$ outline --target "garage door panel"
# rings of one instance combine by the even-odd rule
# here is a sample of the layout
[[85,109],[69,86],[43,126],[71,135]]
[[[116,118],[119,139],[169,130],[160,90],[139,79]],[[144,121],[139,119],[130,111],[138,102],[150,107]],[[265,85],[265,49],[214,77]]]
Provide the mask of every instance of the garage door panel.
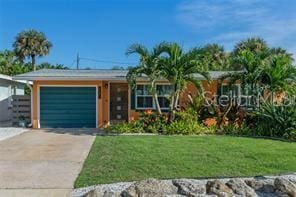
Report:
[[53,119],[55,118],[51,118],[47,119],[48,120],[44,123],[52,123],[50,124],[59,123],[74,123],[72,124],[80,123],[84,123],[91,124],[96,122],[94,121],[89,119],[87,120],[81,120],[81,118],[77,118],[73,117],[69,119],[62,117],[63,118],[59,118],[59,120]]
[[90,127],[96,127],[96,87],[40,87],[40,126],[44,128],[51,127],[73,128]]
[[54,108],[50,109],[46,108],[43,107],[41,110],[40,114],[53,113],[59,114],[62,113],[68,113],[66,114],[75,113],[95,113],[95,109],[94,109],[90,107],[85,107],[82,109],[78,107],[71,108],[67,106],[61,106],[61,108]]
[[[46,120],[58,120],[56,119],[63,120],[69,120],[67,119],[74,120],[81,120],[81,114],[77,113],[76,114],[72,113],[71,114],[67,114],[67,116],[65,116],[62,114],[53,113],[51,114],[46,114]],[[84,113],[83,115],[85,119],[91,119],[93,118],[93,114],[88,113]]]
[[77,104],[69,105],[53,104],[46,104],[42,105],[41,110],[41,111],[45,111],[45,112],[49,111],[62,110],[97,110],[92,107],[96,104],[94,103],[90,103],[92,104]]
[[[81,125],[83,124],[85,125],[86,123],[73,123],[74,122],[68,123],[63,122],[59,123],[56,122],[52,123],[45,123],[43,124],[43,128],[82,128]],[[93,128],[91,127],[83,127],[86,128]],[[52,125],[54,124],[55,126],[53,127]],[[90,124],[90,123],[88,123],[86,124]],[[93,124],[92,122],[91,125],[92,124]]]
[[89,99],[82,100],[74,99],[70,99],[72,100],[68,99],[69,100],[65,99],[59,99],[61,100],[51,99],[52,100],[48,99],[41,99],[44,105],[49,104],[49,105],[52,104],[60,104],[63,100],[69,103],[76,104],[78,103],[83,104],[93,104],[97,102],[93,100],[95,99],[93,98]]

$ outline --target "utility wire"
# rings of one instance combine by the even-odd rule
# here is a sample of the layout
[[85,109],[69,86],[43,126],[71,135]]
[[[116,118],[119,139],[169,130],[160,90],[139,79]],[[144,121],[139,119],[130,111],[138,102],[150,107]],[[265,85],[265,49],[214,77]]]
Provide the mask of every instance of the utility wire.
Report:
[[124,62],[114,61],[102,60],[90,58],[83,57],[79,57],[80,60],[86,60],[95,62],[106,63],[118,64],[129,65],[137,64],[138,63],[132,62]]

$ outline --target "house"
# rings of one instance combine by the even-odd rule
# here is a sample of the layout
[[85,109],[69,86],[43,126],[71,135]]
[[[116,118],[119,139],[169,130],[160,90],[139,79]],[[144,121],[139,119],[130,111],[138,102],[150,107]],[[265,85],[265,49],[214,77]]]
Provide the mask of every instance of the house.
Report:
[[[136,89],[131,89],[126,80],[127,70],[66,70],[44,69],[15,76],[14,80],[24,80],[32,82],[32,118],[33,128],[46,128],[59,127],[66,128],[97,127],[102,127],[116,121],[129,121],[137,118],[140,111],[155,108],[153,100],[147,89],[147,78],[144,76],[138,79]],[[200,75],[196,74],[196,78],[202,80],[203,88],[213,97],[218,91],[218,78],[227,72],[213,71],[210,73],[212,80],[210,84]],[[167,98],[169,92],[170,84],[165,80],[159,80],[157,84],[157,88],[159,92],[159,101],[162,109],[168,109],[169,105]],[[184,94],[190,93],[193,94],[197,92],[193,85],[189,84]],[[180,105],[184,105],[188,100],[188,96],[183,96],[180,101]]]
[[23,95],[25,94],[25,90],[26,82],[24,81],[14,80],[9,76],[1,74],[0,75],[0,126],[9,126],[11,122],[12,116],[12,96],[15,95]]

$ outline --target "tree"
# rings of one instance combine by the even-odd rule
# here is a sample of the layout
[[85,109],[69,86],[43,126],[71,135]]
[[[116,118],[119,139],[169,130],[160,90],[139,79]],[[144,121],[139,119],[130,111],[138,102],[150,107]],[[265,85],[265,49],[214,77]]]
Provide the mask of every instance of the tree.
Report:
[[37,68],[36,66],[37,70],[42,69],[69,69],[68,67],[63,65],[64,64],[58,64],[54,65],[47,62],[43,62],[45,63],[42,63],[38,65],[37,64]]
[[217,44],[208,44],[199,49],[198,55],[198,59],[205,65],[207,65],[208,69],[209,70],[213,70],[211,71],[217,70],[221,71],[222,70],[231,70],[228,57],[229,56],[228,53],[226,53],[223,47]]
[[235,57],[235,61],[242,65],[243,70],[241,72],[237,72],[224,75],[221,79],[223,80],[227,78],[230,78],[230,83],[233,84],[238,80],[241,82],[243,88],[246,88],[254,93],[257,93],[257,84],[260,82],[262,74],[264,68],[263,64],[263,60],[257,55],[253,53],[249,50],[243,50],[239,52],[239,54]]
[[125,70],[127,69],[122,66],[114,66],[110,69],[113,70]]
[[235,55],[239,55],[242,51],[247,50],[254,54],[259,55],[267,55],[269,50],[269,48],[266,42],[266,41],[261,38],[253,37],[255,38],[248,38],[237,43],[234,48],[233,53]]
[[160,49],[163,53],[161,60],[160,58],[161,70],[163,70],[163,75],[173,86],[173,93],[171,97],[171,105],[172,119],[174,119],[174,115],[179,103],[179,99],[182,92],[186,87],[187,83],[190,82],[194,84],[200,93],[201,93],[203,89],[200,81],[196,78],[196,74],[200,74],[202,76],[207,80],[211,79],[210,78],[207,69],[197,58],[199,52],[199,48],[194,48],[188,51],[189,52],[184,52],[180,46],[176,43],[171,43],[165,42],[160,45]]
[[270,57],[266,63],[266,67],[263,70],[262,77],[262,81],[265,86],[272,92],[281,92],[287,90],[288,90],[292,83],[294,83],[296,79],[296,67],[292,66],[290,57],[285,54],[280,54],[282,55],[274,55]]
[[278,48],[272,48],[269,50],[270,56],[275,55],[279,55],[286,56],[287,60],[291,61],[290,62],[290,64],[294,61],[293,56],[293,54],[291,53],[289,53],[284,49],[280,47],[276,47]]
[[231,67],[235,68],[235,70],[242,70],[244,69],[244,65],[241,64],[241,62],[237,61],[238,59],[237,57],[241,55],[243,51],[248,51],[258,58],[262,59],[262,60],[269,56],[270,52],[270,50],[266,42],[266,41],[261,38],[255,37],[251,38],[248,38],[237,43],[231,53],[229,58],[231,63]]
[[31,63],[33,67],[33,70],[36,70],[36,64],[35,66],[36,57],[41,57],[49,54],[50,50],[52,47],[52,45],[50,41],[48,41],[44,33],[36,31],[37,30],[30,30],[26,31],[23,31],[17,35],[15,41],[13,45],[15,54],[19,59],[23,61],[26,57],[31,59]]
[[156,108],[159,114],[163,114],[162,113],[158,99],[158,96],[156,86],[156,80],[158,80],[162,75],[162,71],[161,71],[158,58],[161,53],[159,46],[159,45],[153,48],[153,50],[149,51],[146,47],[140,44],[133,44],[127,49],[126,54],[126,55],[137,54],[140,56],[139,65],[135,67],[129,68],[128,74],[127,75],[127,79],[132,88],[135,88],[137,78],[143,76],[144,74],[147,78],[148,76],[149,84],[149,90],[153,96],[154,101],[156,105]]
[[3,74],[11,76],[27,72],[31,71],[30,70],[30,66],[24,65],[21,63],[15,55],[13,51],[5,50],[1,52],[0,53],[0,73]]

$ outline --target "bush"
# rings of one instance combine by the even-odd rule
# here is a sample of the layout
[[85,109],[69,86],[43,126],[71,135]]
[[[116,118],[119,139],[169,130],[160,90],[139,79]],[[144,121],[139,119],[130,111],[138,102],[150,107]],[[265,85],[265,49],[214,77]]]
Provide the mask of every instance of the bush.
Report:
[[253,121],[254,123],[251,128],[256,130],[259,136],[260,135],[274,137],[280,137],[293,138],[296,128],[296,114],[295,105],[280,106],[274,105],[270,103],[264,103],[260,108],[258,111],[256,111],[253,117]]
[[296,129],[292,130],[290,130],[285,132],[283,136],[284,138],[294,141],[296,141]]
[[199,123],[195,120],[186,120],[188,121],[182,120],[177,120],[170,123],[170,124],[166,126],[165,133],[170,135],[175,134],[187,135],[191,135],[196,134],[194,135],[201,134],[210,134],[214,133],[215,129],[213,128],[206,127]]
[[105,129],[106,132],[121,133],[140,133],[144,132],[142,125],[137,121],[133,121],[129,123],[125,122],[121,122],[110,126]]
[[163,133],[165,127],[168,121],[168,119],[167,115],[164,114],[160,115],[152,112],[146,111],[148,112],[144,112],[138,121],[139,125],[141,125],[143,130],[147,133]]
[[217,134],[230,135],[247,136],[252,136],[253,134],[252,130],[245,124],[243,124],[239,126],[235,124],[229,124],[229,125],[222,127],[223,128],[219,130],[218,129]]
[[190,121],[194,121],[192,120],[196,121],[198,119],[198,115],[196,111],[195,111],[191,108],[187,109],[189,110],[185,110],[177,112],[176,112],[175,116],[175,120]]

